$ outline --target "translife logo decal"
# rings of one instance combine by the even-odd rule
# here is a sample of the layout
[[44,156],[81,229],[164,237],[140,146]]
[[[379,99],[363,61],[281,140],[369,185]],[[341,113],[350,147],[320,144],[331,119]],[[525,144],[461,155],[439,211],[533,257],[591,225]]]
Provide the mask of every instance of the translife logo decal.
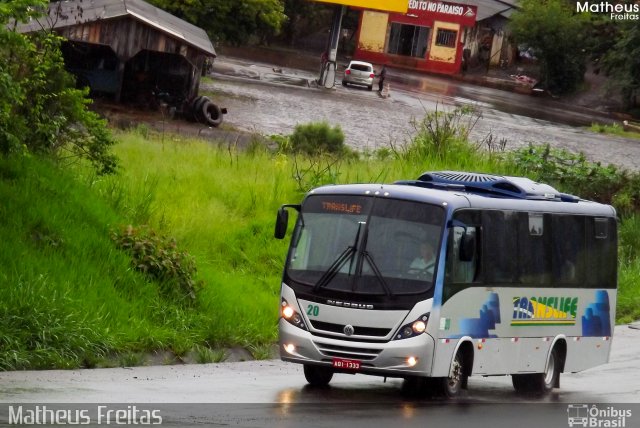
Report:
[[627,421],[632,417],[632,411],[628,409],[621,409],[611,405],[596,405],[594,404],[590,406],[586,404],[571,404],[567,406],[568,424],[569,428],[577,426],[591,428],[631,428],[631,425],[627,425]]
[[611,20],[631,20],[636,21],[640,20],[640,2],[630,3],[624,3],[598,2],[586,2],[576,1],[576,12],[581,13],[586,13],[586,12],[602,14],[608,14]]
[[565,325],[572,326],[576,324],[576,320],[578,301],[578,297],[562,297],[553,296],[549,297],[514,297],[513,302],[514,311],[511,326],[534,326]]

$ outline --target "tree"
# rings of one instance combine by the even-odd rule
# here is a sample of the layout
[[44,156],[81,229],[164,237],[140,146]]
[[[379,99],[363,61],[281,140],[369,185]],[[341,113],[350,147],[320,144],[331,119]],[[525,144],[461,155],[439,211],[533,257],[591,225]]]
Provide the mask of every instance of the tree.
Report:
[[621,92],[623,107],[626,109],[630,109],[638,105],[637,97],[640,90],[640,25],[635,21],[629,20],[619,23],[619,32],[612,47],[605,53],[602,59],[602,64],[605,71],[612,77],[611,81],[613,86]]
[[589,16],[575,12],[575,3],[564,0],[522,0],[520,4],[521,8],[513,14],[510,29],[515,41],[519,44],[523,44],[533,49],[539,61],[541,83],[549,90],[560,93],[568,92],[576,89],[583,81],[586,68],[588,28]]
[[279,32],[286,19],[282,0],[186,0],[178,3],[173,0],[149,0],[155,5],[204,29],[213,40],[219,40],[237,44],[247,43],[253,35],[262,41]]
[[301,0],[284,0],[284,12],[287,18],[282,30],[282,39],[290,46],[294,46],[295,42],[302,36],[304,37],[313,31],[317,31],[318,24],[329,29],[332,15],[332,10],[323,4],[311,1]]
[[114,142],[110,136],[105,122],[87,108],[90,102],[86,90],[75,89],[75,80],[65,69],[60,47],[62,39],[50,31],[45,30],[27,35],[15,32],[16,23],[25,21],[47,10],[47,2],[43,0],[8,0],[0,5],[0,153],[25,152],[44,153],[67,159],[87,158],[100,173],[110,173],[116,168],[116,158],[108,151]]

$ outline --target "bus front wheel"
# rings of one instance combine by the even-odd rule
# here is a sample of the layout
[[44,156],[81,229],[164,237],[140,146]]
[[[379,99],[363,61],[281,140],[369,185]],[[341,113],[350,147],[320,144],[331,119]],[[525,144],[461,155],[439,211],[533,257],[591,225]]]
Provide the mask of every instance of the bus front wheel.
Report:
[[441,378],[437,380],[439,384],[438,392],[442,395],[449,398],[457,397],[466,385],[468,375],[465,365],[465,360],[462,354],[462,352],[458,351],[452,363],[451,369],[449,377]]
[[310,385],[315,386],[324,386],[328,385],[331,380],[333,376],[333,370],[327,367],[322,366],[308,365],[304,365],[304,374],[307,381]]

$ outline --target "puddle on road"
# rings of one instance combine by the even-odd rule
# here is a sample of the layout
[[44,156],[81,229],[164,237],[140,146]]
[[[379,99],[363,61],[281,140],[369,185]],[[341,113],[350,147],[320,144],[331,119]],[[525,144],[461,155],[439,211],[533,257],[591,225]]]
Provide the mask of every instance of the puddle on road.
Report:
[[311,87],[309,80],[307,79],[294,76],[282,75],[284,74],[265,73],[267,74],[263,74],[262,79],[268,81],[276,83],[280,83],[304,87]]

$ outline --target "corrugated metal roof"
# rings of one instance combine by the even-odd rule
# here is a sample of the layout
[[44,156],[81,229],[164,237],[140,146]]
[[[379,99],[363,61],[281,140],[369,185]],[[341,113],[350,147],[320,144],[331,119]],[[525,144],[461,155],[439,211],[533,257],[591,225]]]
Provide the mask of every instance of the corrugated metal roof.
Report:
[[457,3],[469,5],[477,7],[478,13],[475,21],[480,21],[498,15],[502,14],[515,8],[517,8],[517,4],[518,0],[451,0]]
[[502,12],[500,15],[507,19],[510,19],[512,15],[516,10],[517,9],[509,9],[509,10]]
[[[49,8],[49,21],[53,24],[53,28],[61,28],[99,20],[130,16],[176,38],[180,39],[198,49],[213,56],[217,55],[208,36],[204,30],[142,0],[68,0],[66,1],[50,3]],[[41,23],[44,28],[50,28],[50,23],[46,22],[47,18],[40,18],[39,20],[18,26],[18,31],[23,32],[35,31],[41,29]]]
[[519,4],[520,0],[497,0],[503,3],[507,4],[516,8],[519,8]]

